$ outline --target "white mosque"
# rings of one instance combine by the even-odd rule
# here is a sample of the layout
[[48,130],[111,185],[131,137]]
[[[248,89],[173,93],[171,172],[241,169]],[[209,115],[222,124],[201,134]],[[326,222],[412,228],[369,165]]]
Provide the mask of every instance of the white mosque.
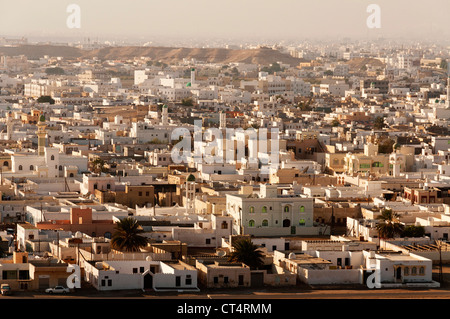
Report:
[[85,156],[78,156],[68,155],[60,152],[58,148],[47,146],[47,133],[46,129],[45,116],[41,115],[37,125],[38,147],[37,151],[33,150],[22,150],[18,151],[14,150],[6,150],[7,153],[10,153],[11,159],[11,172],[13,176],[31,176],[47,178],[68,177],[74,177],[81,172],[88,171],[88,158]]

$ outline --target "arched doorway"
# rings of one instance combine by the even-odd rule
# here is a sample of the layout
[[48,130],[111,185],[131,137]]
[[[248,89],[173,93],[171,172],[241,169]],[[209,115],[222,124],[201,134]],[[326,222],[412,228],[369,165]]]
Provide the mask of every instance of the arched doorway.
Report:
[[144,277],[144,289],[153,289],[153,276],[149,273],[147,273]]
[[290,219],[284,219],[283,222],[283,227],[290,227],[291,223]]

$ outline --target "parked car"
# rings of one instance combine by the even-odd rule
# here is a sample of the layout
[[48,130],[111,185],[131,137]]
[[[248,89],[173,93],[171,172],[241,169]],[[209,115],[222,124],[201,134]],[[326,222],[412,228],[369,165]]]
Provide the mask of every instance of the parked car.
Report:
[[0,288],[2,296],[3,295],[11,295],[12,293],[12,292],[11,288],[9,284],[2,284]]
[[45,290],[46,293],[53,294],[65,294],[70,292],[70,289],[62,286],[54,286],[56,287],[49,288]]

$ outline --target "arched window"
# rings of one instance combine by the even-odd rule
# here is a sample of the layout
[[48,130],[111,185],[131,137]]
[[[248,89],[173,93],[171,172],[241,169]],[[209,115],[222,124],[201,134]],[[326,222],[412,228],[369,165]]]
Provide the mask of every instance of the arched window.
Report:
[[300,213],[306,212],[305,211],[305,207],[304,206],[300,206]]
[[29,168],[31,172],[32,171],[34,170],[34,166],[32,165],[31,164]]
[[9,162],[8,161],[4,161],[3,166],[9,167]]
[[105,232],[104,237],[110,239],[111,239],[111,233],[109,232]]
[[290,207],[291,206],[288,205],[284,206],[284,211],[285,213],[289,213],[290,211]]
[[262,213],[267,213],[267,208],[268,207],[264,206],[262,208]]
[[424,275],[425,273],[425,268],[424,267],[420,267],[419,269],[419,273],[420,275]]
[[55,158],[53,154],[50,159],[53,161],[54,159],[55,161]]
[[412,272],[411,273],[412,275],[416,275],[417,273],[417,268],[416,267],[412,267]]
[[18,169],[19,171],[23,170],[23,166],[21,165],[19,165]]
[[249,223],[249,227],[255,227],[255,221],[254,220],[250,220]]
[[62,171],[63,169],[62,165],[59,166],[59,171]]
[[70,173],[69,177],[74,177],[74,174],[72,173]]
[[223,221],[221,225],[221,229],[228,229],[228,223],[225,221]]
[[249,213],[254,213],[254,211],[255,211],[253,206],[250,206],[249,209]]
[[299,224],[301,226],[305,226],[305,219],[300,219]]
[[268,220],[266,219],[265,218],[262,222],[262,226],[264,227],[268,227]]
[[405,267],[404,270],[404,275],[407,276],[409,275],[409,267]]

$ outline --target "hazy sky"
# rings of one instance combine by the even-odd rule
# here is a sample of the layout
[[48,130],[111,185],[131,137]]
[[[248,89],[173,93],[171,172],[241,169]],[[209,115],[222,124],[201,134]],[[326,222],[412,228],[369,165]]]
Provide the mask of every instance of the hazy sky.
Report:
[[[144,39],[154,36],[188,38],[227,38],[232,39],[258,37],[267,37],[281,39],[293,39],[335,37],[365,37],[374,35],[388,37],[402,37],[446,40],[450,34],[450,0],[444,0],[268,0],[130,0],[126,1],[102,0],[0,0],[0,35],[34,37],[65,37],[75,38],[90,37]],[[69,15],[65,10],[69,4],[78,4],[81,9],[81,29],[69,29],[65,23]],[[370,14],[365,11],[369,4],[378,4],[381,9],[381,29],[369,29],[365,23]]]

